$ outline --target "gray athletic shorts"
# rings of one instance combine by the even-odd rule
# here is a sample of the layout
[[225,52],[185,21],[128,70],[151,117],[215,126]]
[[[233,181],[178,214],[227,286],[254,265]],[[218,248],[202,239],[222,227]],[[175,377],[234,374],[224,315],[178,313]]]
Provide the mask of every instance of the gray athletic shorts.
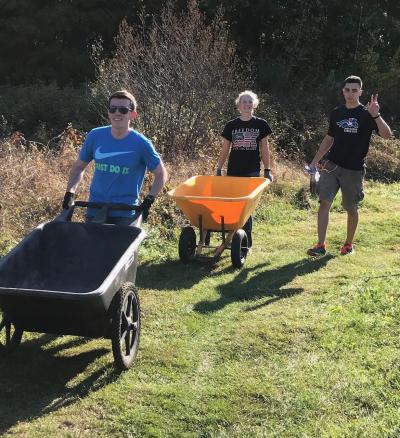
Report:
[[335,164],[328,160],[323,163],[318,184],[318,192],[320,201],[325,201],[332,202],[334,199],[339,189],[341,189],[342,195],[342,204],[344,209],[349,212],[356,212],[359,206],[359,202],[364,198],[363,185],[363,181],[365,174],[365,169],[361,170],[349,170]]

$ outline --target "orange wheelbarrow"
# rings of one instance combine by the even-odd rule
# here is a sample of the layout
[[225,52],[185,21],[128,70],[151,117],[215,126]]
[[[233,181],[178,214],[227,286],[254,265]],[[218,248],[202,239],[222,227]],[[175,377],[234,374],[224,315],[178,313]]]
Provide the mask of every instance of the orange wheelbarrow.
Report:
[[[225,249],[230,249],[232,265],[238,269],[244,265],[248,252],[248,241],[246,233],[242,228],[255,209],[263,191],[270,181],[261,177],[233,177],[211,176],[193,176],[168,193],[175,201],[192,225],[182,228],[179,240],[179,256],[181,261],[186,264],[195,257],[200,257],[204,255],[204,249],[213,250],[213,258],[217,260]],[[213,232],[220,233],[222,237],[222,243],[217,246],[210,246],[210,237]],[[197,243],[195,227],[199,228],[199,238]]]

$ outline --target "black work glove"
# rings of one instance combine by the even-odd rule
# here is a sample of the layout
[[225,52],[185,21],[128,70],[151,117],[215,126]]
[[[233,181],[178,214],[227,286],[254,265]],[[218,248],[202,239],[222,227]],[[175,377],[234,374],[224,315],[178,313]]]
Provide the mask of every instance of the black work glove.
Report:
[[146,221],[149,214],[150,207],[151,207],[155,200],[155,197],[151,195],[147,195],[139,206],[137,210],[137,211],[142,212],[142,216],[144,221]]
[[71,192],[67,191],[65,193],[62,205],[63,210],[64,209],[68,209],[73,205],[74,201],[75,194]]
[[216,176],[222,176],[222,169],[218,168],[217,167]]
[[272,174],[270,173],[270,169],[264,169],[264,178],[266,178],[270,180],[272,182],[273,182],[273,178],[274,179]]

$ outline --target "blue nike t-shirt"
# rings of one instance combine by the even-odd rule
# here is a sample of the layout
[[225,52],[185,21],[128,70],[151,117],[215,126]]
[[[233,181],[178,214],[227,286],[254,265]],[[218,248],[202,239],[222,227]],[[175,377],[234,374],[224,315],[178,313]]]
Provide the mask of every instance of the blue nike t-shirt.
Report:
[[[111,133],[111,126],[106,126],[93,129],[88,135],[79,154],[79,159],[85,162],[95,161],[95,169],[90,188],[90,202],[121,203],[131,205],[137,205],[147,167],[151,172],[160,164],[161,160],[152,143],[143,135],[134,130],[130,130],[127,136],[122,139],[115,139]],[[135,212],[125,211],[110,211],[110,216],[132,216]],[[96,211],[89,210],[87,214],[95,214]]]

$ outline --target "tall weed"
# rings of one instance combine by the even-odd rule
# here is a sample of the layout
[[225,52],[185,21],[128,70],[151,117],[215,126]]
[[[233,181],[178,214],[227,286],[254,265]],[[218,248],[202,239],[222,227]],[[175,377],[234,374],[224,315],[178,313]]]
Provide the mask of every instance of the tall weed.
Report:
[[[166,6],[160,16],[149,23],[147,17],[143,13],[141,25],[136,29],[123,22],[116,40],[116,51],[113,57],[104,59],[101,42],[93,48],[93,59],[97,67],[97,78],[92,87],[95,105],[106,100],[109,95],[118,88],[128,88],[137,97],[139,115],[137,122],[139,129],[151,138],[165,158],[178,160],[184,156],[198,156],[213,144],[225,121],[232,116],[233,102],[238,92],[252,84],[251,75],[247,74],[241,66],[235,52],[235,45],[230,39],[227,25],[221,14],[217,14],[211,23],[207,23],[195,0],[190,0],[186,14],[177,15],[170,4]],[[98,107],[99,112],[104,112],[102,108]]]

